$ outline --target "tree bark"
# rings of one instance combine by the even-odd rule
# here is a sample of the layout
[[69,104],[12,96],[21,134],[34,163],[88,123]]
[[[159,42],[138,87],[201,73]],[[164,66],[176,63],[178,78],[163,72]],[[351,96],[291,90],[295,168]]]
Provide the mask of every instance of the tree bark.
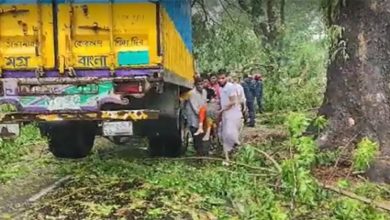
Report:
[[330,23],[344,28],[342,37],[338,38],[336,50],[330,53],[336,55],[329,65],[327,75],[328,79],[324,102],[319,113],[326,116],[329,121],[329,126],[319,138],[319,145],[324,148],[337,148],[345,145],[357,136],[355,143],[359,142],[363,137],[368,137],[380,143],[380,157],[371,166],[367,173],[368,177],[377,182],[390,182],[390,86],[390,0],[345,0],[340,2],[339,15]]

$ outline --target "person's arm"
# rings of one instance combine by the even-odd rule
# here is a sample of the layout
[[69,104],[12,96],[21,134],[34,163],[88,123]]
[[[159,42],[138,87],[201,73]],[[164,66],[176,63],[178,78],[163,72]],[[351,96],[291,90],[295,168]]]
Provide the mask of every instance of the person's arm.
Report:
[[251,83],[254,85],[252,85],[250,93],[251,93],[254,98],[258,97],[258,93],[257,95],[258,91],[256,87],[255,83]]
[[233,89],[232,88],[229,92],[229,104],[226,106],[222,106],[221,112],[227,111],[231,109],[231,108],[237,104],[237,92]]
[[263,83],[261,80],[259,83],[259,97],[262,98],[263,96]]
[[199,115],[199,111],[201,106],[199,105],[199,101],[198,101],[193,93],[192,92],[189,98],[188,103],[195,114],[196,115],[198,116]]
[[241,96],[242,100],[241,101],[243,105],[244,103],[244,106],[246,102],[246,98],[244,90],[242,86],[240,84],[240,91],[242,98]]

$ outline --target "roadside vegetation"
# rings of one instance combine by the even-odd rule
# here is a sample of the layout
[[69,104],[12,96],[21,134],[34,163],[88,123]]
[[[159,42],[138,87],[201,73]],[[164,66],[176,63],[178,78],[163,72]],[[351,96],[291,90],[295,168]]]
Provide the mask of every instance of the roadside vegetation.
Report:
[[[261,128],[263,136],[259,136],[256,130],[249,130],[244,137],[246,145],[238,152],[230,166],[224,166],[220,158],[193,158],[190,151],[186,157],[174,159],[156,159],[148,158],[144,150],[144,140],[134,140],[132,147],[114,146],[107,141],[101,140],[93,154],[86,159],[73,161],[58,161],[45,154],[35,159],[35,163],[27,163],[31,169],[37,164],[55,167],[55,174],[59,176],[71,176],[64,184],[35,203],[28,205],[23,209],[19,209],[16,216],[32,219],[49,219],[53,218],[78,219],[296,219],[389,219],[390,215],[382,209],[387,207],[383,201],[390,199],[390,187],[373,184],[366,181],[358,175],[370,162],[377,149],[374,143],[368,140],[363,140],[350,159],[342,162],[355,165],[351,166],[340,165],[342,154],[320,152],[312,138],[302,135],[311,121],[310,114],[292,113],[285,116],[285,124],[270,124],[271,120]],[[12,176],[8,180],[29,174],[23,172],[16,172],[10,169]],[[325,126],[325,121],[317,118],[317,126]],[[3,215],[11,219],[16,215]],[[17,164],[24,163],[19,158]]]
[[[330,151],[320,150],[316,143],[317,134],[328,125],[324,118],[316,116],[316,111],[323,101],[330,41],[317,0],[304,1],[289,1],[285,19],[286,25],[282,28],[281,48],[273,53],[268,52],[254,32],[249,15],[244,17],[241,9],[227,5],[228,10],[216,10],[211,2],[206,8],[210,17],[205,20],[205,10],[198,9],[194,15],[194,31],[195,53],[201,73],[225,68],[238,74],[249,73],[251,69],[260,69],[264,77],[266,113],[258,115],[258,127],[246,128],[243,134],[243,145],[228,166],[223,165],[221,157],[195,158],[191,148],[185,157],[173,159],[155,159],[147,157],[145,140],[135,139],[125,146],[116,146],[104,139],[97,140],[93,154],[82,160],[57,160],[48,153],[45,140],[34,125],[24,126],[21,137],[14,141],[0,140],[0,194],[5,195],[21,193],[13,187],[15,183],[30,179],[39,173],[41,179],[69,177],[63,184],[37,201],[0,212],[0,219],[195,219],[259,219],[269,220],[302,219],[383,220],[390,219],[390,186],[372,183],[366,180],[364,174],[378,153],[378,144],[368,138],[357,140],[357,146],[349,145]],[[28,182],[15,186],[21,191],[29,187]],[[1,199],[0,204],[7,203],[7,198]],[[274,67],[273,60],[279,60]]]
[[46,140],[42,138],[38,129],[33,125],[26,125],[21,132],[23,134],[14,140],[0,140],[0,183],[5,183],[11,180],[26,174],[30,171],[31,163],[34,163],[36,158],[44,154],[45,148],[42,148],[45,146]]

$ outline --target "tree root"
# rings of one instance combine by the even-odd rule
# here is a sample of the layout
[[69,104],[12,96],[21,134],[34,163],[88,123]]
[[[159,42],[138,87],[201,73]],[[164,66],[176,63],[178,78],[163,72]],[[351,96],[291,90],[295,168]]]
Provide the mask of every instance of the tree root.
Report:
[[377,201],[364,197],[357,195],[354,193],[349,191],[343,190],[339,188],[329,185],[324,184],[323,187],[324,188],[328,190],[332,191],[347,197],[364,203],[381,209],[386,211],[390,212],[390,203],[386,202],[381,202]]

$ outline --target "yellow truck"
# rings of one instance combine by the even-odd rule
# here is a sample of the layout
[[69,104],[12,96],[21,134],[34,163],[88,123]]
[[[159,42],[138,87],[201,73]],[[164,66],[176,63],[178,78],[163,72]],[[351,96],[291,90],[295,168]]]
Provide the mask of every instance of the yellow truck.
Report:
[[37,122],[43,134],[49,136],[49,148],[55,156],[65,158],[83,158],[91,151],[96,135],[111,137],[122,137],[136,135],[148,137],[150,154],[157,156],[177,156],[184,152],[182,115],[179,96],[192,88],[194,73],[194,63],[192,53],[191,12],[191,0],[0,0],[0,105],[13,106],[13,112],[1,113],[0,120],[0,137],[11,137],[19,135],[21,123]]

